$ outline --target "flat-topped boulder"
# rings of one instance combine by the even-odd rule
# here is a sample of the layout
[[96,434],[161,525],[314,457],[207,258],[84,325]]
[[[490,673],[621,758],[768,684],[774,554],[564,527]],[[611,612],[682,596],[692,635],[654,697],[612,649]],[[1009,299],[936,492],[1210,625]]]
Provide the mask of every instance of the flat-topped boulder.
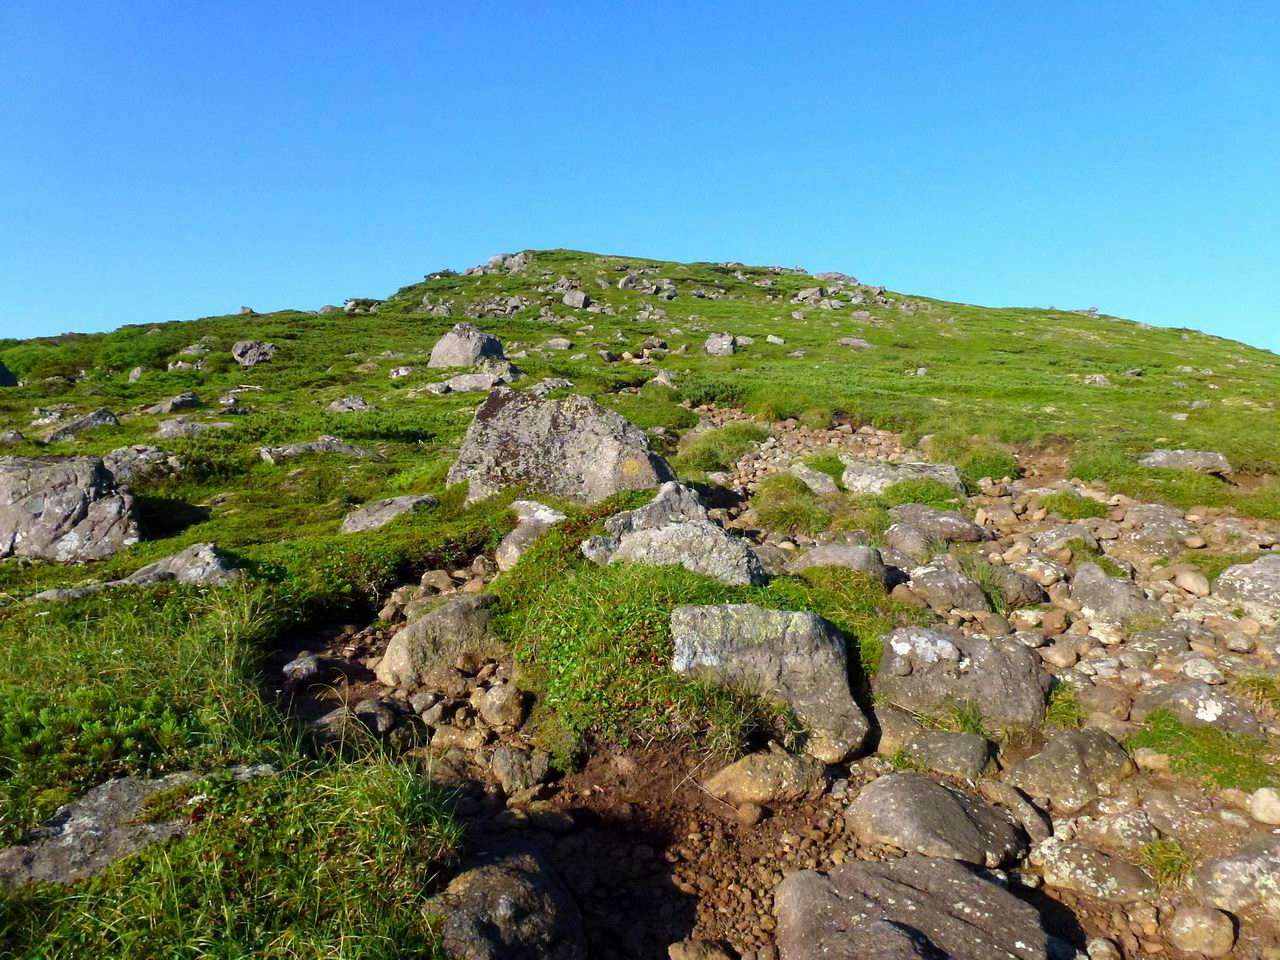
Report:
[[260,458],[267,463],[274,464],[304,456],[316,454],[335,455],[361,459],[385,459],[384,455],[373,450],[349,443],[333,436],[321,436],[315,441],[292,444],[281,447],[264,447],[259,449]]
[[895,484],[908,481],[930,480],[944,484],[959,493],[965,493],[965,488],[957,469],[950,464],[912,463],[895,463],[884,461],[863,459],[841,454],[840,458],[845,465],[841,480],[843,487],[850,492],[861,494],[881,494]]
[[671,627],[674,643],[673,671],[742,687],[786,703],[811,732],[804,751],[825,762],[837,763],[860,751],[869,731],[869,722],[851,695],[848,679],[848,656],[844,637],[834,625],[813,613],[771,610],[745,603],[702,606],[678,606],[671,613]]
[[484,358],[502,358],[504,354],[502,343],[497,337],[482,331],[470,323],[461,322],[457,324],[434,345],[428,364],[429,368],[471,367]]
[[77,563],[104,559],[138,542],[139,536],[132,495],[118,489],[113,475],[98,457],[60,458],[30,458],[0,457],[0,557],[21,556],[61,563]]
[[594,503],[622,490],[652,488],[676,477],[664,459],[653,452],[646,434],[620,415],[583,396],[573,395],[560,399],[548,399],[502,386],[492,391],[473,417],[458,458],[448,475],[448,483],[468,483],[468,502],[486,498],[509,486],[527,486],[531,492],[552,494]]
[[1139,461],[1140,465],[1153,468],[1184,470],[1226,477],[1232,474],[1233,468],[1226,456],[1218,452],[1195,450],[1158,448],[1143,456]]

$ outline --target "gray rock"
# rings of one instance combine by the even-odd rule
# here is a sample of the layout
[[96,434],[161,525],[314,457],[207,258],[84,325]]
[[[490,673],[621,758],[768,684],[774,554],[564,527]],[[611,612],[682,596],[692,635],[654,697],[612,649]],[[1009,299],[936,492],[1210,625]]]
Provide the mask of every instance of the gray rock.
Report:
[[75,563],[104,559],[138,542],[139,534],[133,511],[133,497],[116,488],[115,479],[98,457],[58,458],[28,458],[0,457],[0,557],[22,556],[62,563]]
[[341,525],[341,532],[346,533],[365,532],[379,528],[405,513],[414,512],[439,505],[439,499],[429,495],[407,495],[375,501],[347,514]]
[[186,819],[152,822],[138,822],[147,799],[155,794],[195,781],[197,774],[184,772],[153,780],[130,777],[110,780],[90,790],[78,799],[62,808],[43,826],[29,833],[20,844],[0,850],[0,884],[17,885],[36,881],[69,884],[97,873],[116,861],[145,847],[185,833],[192,824]]
[[1107,554],[1138,564],[1149,564],[1158,559],[1169,560],[1176,558],[1183,552],[1185,539],[1197,533],[1196,527],[1185,519],[1182,513],[1174,508],[1159,504],[1137,504],[1126,511],[1124,523],[1125,529],[1119,539],[1108,545]]
[[1091,374],[1084,377],[1084,384],[1092,386],[1111,386],[1111,382],[1108,377],[1102,374]]
[[315,441],[287,445],[283,447],[264,447],[259,449],[259,454],[262,460],[270,464],[277,464],[291,459],[314,454],[337,455],[361,459],[373,459],[386,460],[385,456],[375,451],[346,442],[331,436],[321,436]]
[[723,333],[714,333],[708,336],[704,344],[705,353],[715,356],[725,356],[734,354],[737,350],[738,342],[733,334],[725,332]]
[[822,873],[806,870],[791,874],[773,890],[779,953],[784,960],[918,960],[945,956],[958,960],[1050,960],[1072,955],[1043,931],[1037,910],[1005,889],[975,874],[958,862],[912,856],[878,863],[851,862]]
[[567,518],[564,513],[532,500],[519,500],[512,503],[512,509],[517,512],[518,524],[499,544],[495,552],[495,561],[500,572],[510,570],[517,564],[521,556],[553,526]]
[[82,598],[101,590],[129,586],[143,586],[166,582],[174,582],[186,584],[198,583],[222,585],[240,577],[241,573],[230,559],[211,543],[197,543],[180,552],[145,566],[125,578],[77,588],[48,590],[35,595],[33,600],[60,602]]
[[150,414],[168,415],[177,410],[196,408],[202,405],[200,399],[194,392],[187,392],[173,397],[147,408],[146,412]]
[[272,343],[253,340],[244,340],[234,344],[231,351],[233,357],[242,368],[251,368],[257,365],[271,360],[278,347]]
[[911,463],[891,463],[884,461],[860,459],[845,455],[840,455],[845,467],[841,481],[846,490],[861,494],[880,494],[896,483],[920,480],[931,480],[944,484],[962,494],[966,491],[956,468],[949,464]]
[[865,786],[844,813],[849,828],[863,843],[886,843],[908,852],[933,857],[958,860],[980,866],[996,867],[1021,857],[1028,849],[1026,838],[1005,811],[964,795],[918,773],[894,773],[880,778]]
[[1109,795],[1120,782],[1135,772],[1136,767],[1125,751],[1111,736],[1099,729],[1091,728],[1063,731],[1050,740],[1039,753],[1022,761],[1007,774],[1005,779],[1044,806],[1064,815],[1073,815],[1098,798]]
[[1170,942],[1181,951],[1216,958],[1229,954],[1234,947],[1236,939],[1235,926],[1231,917],[1222,911],[1208,907],[1193,905],[1181,906],[1169,922],[1168,935]]
[[478,710],[485,723],[496,729],[516,729],[522,725],[527,714],[528,703],[525,695],[513,682],[492,686],[481,695],[478,705]]
[[1153,468],[1185,470],[1225,477],[1233,473],[1232,467],[1226,456],[1217,452],[1181,449],[1169,449],[1161,448],[1148,453],[1139,460],[1140,465]]
[[1218,907],[1238,914],[1258,905],[1273,918],[1280,918],[1280,838],[1264,836],[1250,842],[1232,854],[1205,862],[1194,873],[1194,886],[1201,897]]
[[873,345],[864,339],[856,337],[844,337],[835,341],[836,345],[846,346],[856,350],[869,350],[874,348]]
[[1030,606],[1043,602],[1048,598],[1042,586],[1030,577],[1005,565],[991,566],[993,579],[999,594],[1011,609]]
[[917,764],[930,771],[973,781],[977,780],[993,766],[995,760],[993,745],[985,738],[976,734],[945,731],[922,731],[914,736],[903,748],[905,755],[913,764]]
[[564,293],[562,297],[562,302],[567,306],[573,309],[585,309],[590,306],[593,302],[591,298],[585,291],[577,290],[569,290]]
[[447,476],[450,484],[465,482],[469,485],[468,502],[483,499],[509,486],[526,485],[532,490],[595,503],[622,490],[654,487],[675,477],[666,461],[652,452],[647,435],[619,415],[578,394],[558,400],[545,399],[500,386],[492,392],[478,410],[468,430],[459,457]]
[[728,584],[742,585],[763,583],[766,577],[758,558],[744,540],[731,536],[710,520],[697,493],[675,481],[664,482],[654,500],[642,507],[617,514],[605,522],[606,535],[589,538],[582,546],[583,554],[598,564],[629,562],[660,566],[677,565]]
[[210,425],[192,420],[186,416],[180,416],[162,421],[157,426],[156,437],[160,439],[174,439],[194,437],[206,432],[210,429]]
[[141,481],[151,481],[163,479],[179,473],[183,468],[181,461],[157,447],[141,444],[118,448],[111,451],[103,457],[104,466],[113,474],[118,485],[126,485]]
[[1252,616],[1267,624],[1280,624],[1280,554],[1269,554],[1249,563],[1232,565],[1219,576],[1214,586],[1214,591],[1219,598],[1242,607]]
[[1141,587],[1131,581],[1109,576],[1096,564],[1080,563],[1071,585],[1071,597],[1088,619],[1123,625],[1135,620],[1168,620],[1169,612],[1161,602],[1147,598]]
[[1186,725],[1214,727],[1235,734],[1258,735],[1263,730],[1255,714],[1242,702],[1219,687],[1198,681],[1170,683],[1143,691],[1135,700],[1131,715],[1135,721],[1144,722],[1154,710],[1169,710]]
[[444,893],[429,903],[429,912],[447,917],[440,931],[443,953],[450,960],[586,960],[587,950],[579,908],[552,869],[533,853],[485,857],[464,865],[461,873],[450,882]]
[[428,368],[469,367],[475,365],[483,358],[500,358],[504,356],[503,345],[497,337],[482,331],[470,323],[461,322],[457,324],[434,345],[428,364]]
[[483,656],[500,654],[502,648],[490,630],[491,608],[496,602],[494,595],[461,593],[451,596],[421,616],[412,620],[389,641],[385,655],[376,670],[377,680],[389,687],[413,687],[421,683],[432,670],[451,665],[462,653],[472,653]]
[[103,407],[73,420],[52,431],[46,438],[46,442],[50,444],[70,440],[82,432],[101,426],[119,426],[119,419],[111,412]]
[[1072,891],[1112,902],[1127,903],[1153,899],[1158,893],[1158,887],[1154,880],[1137,866],[1102,852],[1083,843],[1067,842],[1057,837],[1051,837],[1034,847],[1030,859],[1034,865],[1041,867],[1046,885]]
[[822,762],[812,757],[796,756],[776,748],[749,754],[723,768],[707,779],[703,785],[712,796],[736,806],[749,803],[767,807],[782,803],[788,803],[820,797],[826,788],[825,770]]
[[921,504],[905,504],[889,509],[890,516],[897,522],[909,524],[931,539],[947,542],[982,542],[992,538],[987,530],[967,519],[957,511],[943,511]]
[[984,720],[998,728],[1038,727],[1043,721],[1051,677],[1041,668],[1039,658],[1015,639],[998,644],[979,636],[965,636],[957,631],[909,627],[896,629],[883,637],[884,650],[879,669],[872,681],[876,694],[892,704],[917,714],[938,715],[962,703],[978,706]]
[[749,604],[728,604],[714,606],[682,606],[674,608],[670,618],[675,650],[672,667],[677,672],[740,686],[774,698],[790,706],[812,734],[805,746],[806,752],[828,763],[840,762],[862,749],[870,724],[850,693],[848,678],[849,667],[845,641],[838,628],[813,613],[769,610]]
[[333,401],[324,408],[329,412],[338,413],[362,412],[376,410],[374,406],[369,404],[362,398],[358,396],[350,396]]
[[813,492],[819,495],[833,495],[839,493],[839,487],[834,477],[827,473],[815,469],[802,462],[797,462],[788,467],[788,472],[797,477]]
[[925,600],[933,611],[943,617],[954,609],[975,612],[988,610],[987,597],[977,583],[960,573],[943,566],[932,566],[918,567],[911,571],[911,589]]
[[13,430],[4,430],[0,432],[0,446],[13,446],[24,442],[26,438],[19,431]]
[[494,750],[490,763],[492,769],[505,794],[509,796],[525,791],[547,780],[551,772],[550,765],[550,755],[541,749],[527,750],[503,744]]
[[883,585],[888,582],[888,571],[879,550],[873,547],[847,544],[826,544],[816,546],[790,561],[786,566],[789,573],[798,573],[818,567],[839,567],[864,573],[871,579]]

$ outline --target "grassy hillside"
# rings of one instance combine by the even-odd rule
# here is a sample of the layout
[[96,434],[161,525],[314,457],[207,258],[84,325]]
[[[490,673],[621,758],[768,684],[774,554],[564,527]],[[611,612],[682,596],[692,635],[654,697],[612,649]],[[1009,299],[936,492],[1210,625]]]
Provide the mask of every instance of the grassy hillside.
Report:
[[[211,785],[208,821],[188,839],[113,869],[84,889],[0,893],[0,946],[19,956],[156,955],[391,957],[421,955],[433,937],[420,901],[457,835],[441,799],[376,750],[336,762],[317,757],[274,707],[263,660],[292,633],[315,623],[369,623],[390,589],[436,567],[461,565],[492,549],[514,522],[504,498],[468,509],[444,479],[480,394],[435,395],[416,389],[443,376],[425,366],[435,340],[463,318],[502,338],[509,356],[563,336],[573,347],[515,358],[530,380],[561,376],[646,429],[663,427],[654,444],[670,456],[703,402],[744,407],[763,422],[796,416],[811,426],[839,420],[935,437],[931,455],[958,463],[968,477],[1011,469],[1010,451],[1065,450],[1074,474],[1106,480],[1114,490],[1177,503],[1231,505],[1244,515],[1280,517],[1280,491],[1268,475],[1280,471],[1280,357],[1208,335],[1062,311],[984,308],[888,293],[885,301],[827,311],[789,302],[818,281],[795,272],[545,251],[517,274],[437,275],[349,313],[286,311],[124,327],[110,333],[0,342],[0,358],[26,385],[0,389],[0,427],[28,438],[0,452],[24,455],[103,453],[126,444],[156,443],[186,465],[178,477],[136,485],[144,541],[107,562],[80,568],[0,560],[0,844],[10,841],[79,791],[108,777],[270,760],[286,772],[268,786]],[[782,578],[763,588],[726,589],[684,572],[626,575],[584,566],[573,542],[552,539],[497,586],[502,620],[519,656],[556,629],[562,643],[542,647],[549,694],[571,735],[625,738],[641,729],[696,735],[702,720],[723,748],[764,717],[659,672],[671,604],[730,598],[825,613],[865,643],[913,615],[861,586]],[[214,541],[249,570],[243,584],[219,590],[167,585],[119,592],[54,607],[20,602],[38,590],[117,577],[195,542]],[[352,505],[405,493],[435,493],[441,507],[366,535],[340,535],[338,525]],[[1221,450],[1236,465],[1239,483],[1137,467],[1135,457],[1158,445]],[[232,424],[189,439],[158,441],[147,406],[188,390],[205,402],[192,418]],[[386,461],[312,457],[273,467],[256,451],[325,434],[377,449]],[[45,447],[33,412],[61,406],[72,416],[106,406],[123,422]],[[638,352],[647,337],[661,337],[674,352],[652,367],[604,360],[599,351]],[[230,357],[231,344],[249,337],[278,344],[272,361],[244,371]],[[569,309],[549,286],[568,277],[616,315]],[[669,301],[616,286],[629,270],[673,282],[679,295]],[[755,339],[730,357],[707,356],[701,344],[715,330]],[[704,444],[676,461],[688,473],[717,466],[725,453]],[[204,369],[165,369],[186,347],[205,339]],[[378,409],[356,414],[326,413],[326,404],[356,394]],[[527,304],[500,318],[477,308],[494,297],[523,297]],[[250,412],[219,417],[217,398],[234,389]],[[646,384],[659,367],[672,372],[676,390]],[[575,516],[579,540],[605,513]],[[423,303],[451,303],[452,316],[433,316]],[[269,901],[239,896],[244,889],[276,891]],[[869,350],[836,343],[847,336],[867,341]],[[392,381],[389,371],[406,365],[417,372]],[[1109,377],[1110,387],[1085,384],[1091,374]],[[377,812],[351,821],[352,808]]]

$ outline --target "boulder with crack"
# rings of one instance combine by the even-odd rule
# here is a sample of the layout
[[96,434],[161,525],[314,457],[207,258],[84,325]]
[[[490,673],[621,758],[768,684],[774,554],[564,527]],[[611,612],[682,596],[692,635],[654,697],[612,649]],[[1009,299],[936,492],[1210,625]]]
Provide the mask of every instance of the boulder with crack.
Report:
[[139,536],[132,496],[116,487],[115,479],[99,457],[59,458],[26,458],[0,457],[0,557],[21,556],[61,563],[77,563],[104,559],[138,542]]
[[851,695],[848,677],[849,664],[844,637],[835,626],[813,613],[771,610],[748,604],[727,604],[711,606],[677,606],[671,613],[671,626],[674,642],[673,671],[744,688],[787,704],[811,732],[804,751],[828,763],[840,762],[861,750],[869,730],[868,720]]
[[494,390],[478,409],[467,432],[458,458],[448,475],[448,483],[468,483],[468,503],[490,496],[507,487],[524,485],[531,490],[594,503],[622,490],[652,488],[675,477],[668,463],[652,451],[647,435],[620,415],[579,394],[554,401],[502,386]]
[[754,552],[743,540],[733,537],[708,518],[707,512],[696,492],[673,480],[663,484],[654,500],[642,507],[617,514],[605,522],[606,535],[589,538],[582,546],[582,553],[597,564],[629,562],[658,566],[678,566],[732,585],[760,584],[766,580],[765,572]]

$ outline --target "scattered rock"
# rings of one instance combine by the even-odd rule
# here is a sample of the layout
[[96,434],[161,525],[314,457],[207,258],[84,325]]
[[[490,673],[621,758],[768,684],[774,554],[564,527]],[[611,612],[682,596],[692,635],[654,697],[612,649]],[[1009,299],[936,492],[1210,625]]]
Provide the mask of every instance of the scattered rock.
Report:
[[1155,881],[1137,866],[1106,854],[1086,844],[1064,841],[1056,836],[1041,842],[1031,853],[1031,862],[1042,868],[1046,884],[1109,901],[1125,903],[1153,899],[1159,891]]
[[1205,906],[1187,905],[1179,908],[1169,922],[1168,937],[1173,946],[1180,950],[1213,958],[1222,957],[1231,952],[1236,941],[1235,927],[1231,917],[1222,911]]
[[434,345],[428,364],[428,368],[469,367],[475,365],[483,358],[502,358],[504,354],[502,343],[497,337],[482,331],[470,323],[461,322],[457,324]]
[[414,512],[439,505],[439,499],[429,495],[407,495],[375,501],[347,514],[341,525],[341,532],[346,533],[364,532],[380,528],[394,519],[406,513]]
[[1109,576],[1094,563],[1080,563],[1071,585],[1071,597],[1088,619],[1123,625],[1135,620],[1165,620],[1170,613],[1160,601],[1148,599],[1141,587],[1131,581]]
[[253,340],[244,340],[234,344],[231,351],[233,357],[241,367],[250,368],[272,359],[277,349],[276,344]]
[[1119,782],[1132,774],[1136,768],[1126,752],[1111,736],[1099,729],[1087,728],[1076,730],[1066,730],[1054,736],[1040,752],[1023,761],[1011,770],[1005,778],[1010,783],[1055,812],[1072,815],[1100,797],[1109,795]]
[[516,500],[511,505],[517,514],[518,524],[499,544],[495,553],[496,565],[501,572],[512,569],[526,550],[542,537],[550,527],[566,519],[566,515],[546,505],[530,500]]
[[839,567],[864,573],[875,582],[886,585],[888,581],[888,570],[878,549],[873,547],[845,544],[826,544],[816,546],[793,559],[787,565],[788,573],[798,573],[818,567]]
[[411,688],[421,683],[434,668],[451,665],[462,653],[472,653],[480,656],[501,654],[500,646],[490,630],[491,607],[497,602],[492,594],[454,594],[421,616],[412,620],[392,638],[375,672],[380,682],[387,686]]
[[260,458],[271,465],[300,457],[315,454],[338,455],[361,459],[373,459],[386,460],[385,456],[375,451],[346,442],[331,436],[321,436],[315,441],[287,445],[283,447],[264,447],[259,449]]
[[374,406],[369,404],[362,398],[358,396],[350,396],[333,401],[324,408],[329,412],[338,413],[363,412],[375,410]]
[[995,760],[993,746],[986,738],[978,734],[943,731],[920,731],[903,748],[904,755],[913,763],[931,771],[968,780],[975,781],[992,768]]
[[167,415],[179,410],[197,408],[202,405],[200,399],[194,392],[185,392],[148,408],[146,412],[150,414]]
[[225,584],[239,577],[241,573],[230,559],[211,543],[197,543],[180,552],[145,566],[124,578],[76,588],[53,589],[36,594],[32,599],[36,601],[62,602],[83,598],[101,590],[129,586],[142,586],[165,582],[174,582],[186,584],[200,583],[214,585]]
[[46,438],[46,442],[50,444],[70,440],[82,432],[101,426],[119,426],[119,420],[112,412],[104,408],[101,408],[77,418],[52,431]]
[[841,460],[846,464],[841,480],[843,487],[850,492],[869,495],[880,494],[895,484],[908,481],[932,480],[950,487],[960,493],[964,493],[965,488],[955,467],[948,464],[908,463],[892,463],[881,461],[860,459],[842,455]]
[[789,754],[779,749],[749,754],[723,768],[704,782],[705,788],[714,796],[736,806],[750,803],[765,806],[816,798],[822,794],[826,785],[824,765],[815,758]]
[[1225,477],[1230,476],[1233,471],[1229,460],[1221,453],[1206,451],[1161,448],[1148,453],[1139,460],[1140,465],[1153,468],[1185,470]]
[[22,556],[62,563],[77,563],[104,559],[138,542],[139,536],[131,495],[116,489],[115,479],[98,457],[58,458],[30,458],[0,457],[0,557]]
[[715,356],[724,356],[736,354],[738,344],[737,338],[732,334],[726,333],[714,333],[708,336],[704,344],[705,353]]
[[1221,689],[1198,680],[1157,686],[1142,692],[1135,701],[1131,717],[1138,722],[1144,722],[1151,713],[1157,710],[1170,710],[1182,723],[1193,726],[1208,726],[1239,734],[1258,735],[1262,729],[1258,719],[1248,707],[1239,700]]
[[1216,579],[1215,590],[1218,598],[1240,605],[1247,613],[1268,624],[1280,624],[1280,554],[1269,554],[1249,563],[1235,565],[1228,568]]
[[1280,839],[1272,836],[1264,836],[1248,843],[1236,852],[1220,858],[1207,861],[1194,872],[1194,884],[1198,893],[1215,906],[1238,914],[1254,906],[1260,906],[1274,918],[1280,918]]

